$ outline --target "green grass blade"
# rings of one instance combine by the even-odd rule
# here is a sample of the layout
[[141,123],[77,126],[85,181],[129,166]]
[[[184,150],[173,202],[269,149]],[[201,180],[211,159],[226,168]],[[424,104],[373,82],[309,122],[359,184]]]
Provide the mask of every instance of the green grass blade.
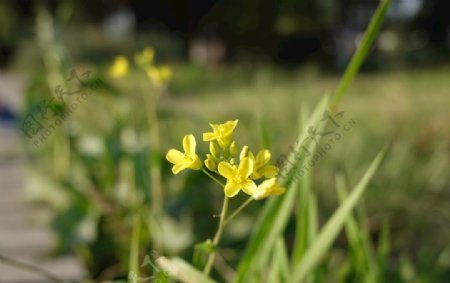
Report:
[[[353,262],[352,266],[356,269],[357,275],[361,278],[365,278],[365,280],[360,279],[360,281],[367,282],[376,282],[375,278],[377,277],[378,271],[377,261],[375,259],[372,245],[367,234],[367,230],[362,227],[363,220],[367,217],[362,217],[360,221],[355,217],[351,213],[348,217],[345,226],[345,230],[353,256]],[[349,193],[347,187],[344,177],[341,175],[336,175],[336,187],[339,201],[342,204]]]
[[361,66],[368,54],[379,31],[383,22],[389,6],[390,6],[391,0],[381,0],[381,2],[370,22],[368,27],[365,33],[357,50],[353,56],[350,63],[345,72],[333,96],[332,102],[332,106],[339,104],[342,98],[346,92],[352,81],[358,72]]
[[[311,236],[317,223],[312,222],[310,221],[315,221],[314,216],[310,213],[314,213],[311,201],[315,199],[314,193],[312,191],[312,168],[305,173],[305,174],[300,180],[300,184],[298,199],[297,204],[298,202],[296,217],[296,221],[295,238],[291,264],[296,265],[301,259],[313,238]],[[302,115],[302,129],[308,129],[307,119],[305,115]],[[328,123],[320,123],[316,130],[319,132],[323,132]],[[308,150],[315,153],[317,144],[312,143],[308,145]],[[319,143],[321,137],[319,135],[318,141]],[[302,111],[302,113],[306,113],[306,111]]]
[[[299,151],[301,149],[302,143],[308,136],[308,130],[310,126],[315,127],[319,124],[320,119],[323,117],[323,113],[327,110],[329,102],[329,95],[324,95],[324,96],[317,105],[306,123],[297,139],[298,143],[296,143],[293,149],[286,158],[286,163],[280,172],[279,181],[284,185],[288,184],[291,180],[294,173],[296,167],[300,167],[302,160],[296,160],[296,155]],[[321,123],[324,125],[327,123]]]
[[[288,159],[293,163],[287,163],[285,170],[285,177],[281,177],[281,183],[288,187],[287,193],[279,197],[272,198],[266,203],[256,224],[246,249],[239,264],[238,270],[238,274],[236,282],[243,283],[251,282],[257,269],[266,261],[271,252],[276,239],[283,231],[287,223],[293,207],[298,191],[298,178],[292,181],[292,177],[294,170],[298,166],[301,161],[295,160],[295,152],[288,155]],[[325,96],[318,104],[309,119],[307,125],[317,125],[328,105],[328,96]],[[299,136],[298,140],[303,141],[308,134],[306,127]],[[293,149],[298,150],[300,145]],[[291,182],[288,181],[290,177]]]
[[281,279],[277,282],[285,282],[288,278],[290,273],[289,266],[288,255],[286,250],[286,246],[283,238],[282,237],[278,237],[277,239],[274,247],[275,253],[274,259],[277,263],[279,267],[280,275],[279,279]]
[[261,117],[258,121],[259,130],[261,145],[260,143],[261,148],[263,148],[270,149],[271,147],[270,139],[270,135],[268,130],[266,124],[264,123],[262,118]]
[[390,248],[390,237],[389,222],[387,218],[384,218],[381,230],[379,243],[377,249],[377,254],[379,266],[379,278],[383,283],[385,280],[385,272],[388,268],[388,264]]
[[347,199],[345,201],[337,210],[323,228],[316,239],[306,253],[301,261],[297,266],[290,282],[296,283],[297,282],[302,282],[313,268],[318,264],[320,260],[337,236],[344,224],[353,208],[354,208],[375,172],[381,161],[386,151],[386,147],[381,150],[381,151],[376,157],[370,166]]
[[164,271],[168,272],[170,277],[178,280],[184,283],[215,283],[217,282],[206,276],[201,272],[194,268],[193,266],[181,259],[176,257],[171,259],[165,257],[161,257],[156,260],[157,265],[163,269]]

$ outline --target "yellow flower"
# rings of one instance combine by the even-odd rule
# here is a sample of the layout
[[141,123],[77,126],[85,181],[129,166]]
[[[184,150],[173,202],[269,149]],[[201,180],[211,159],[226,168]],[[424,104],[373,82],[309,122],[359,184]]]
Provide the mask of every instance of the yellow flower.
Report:
[[162,66],[160,67],[148,67],[146,71],[148,76],[155,86],[160,87],[166,84],[171,79],[172,75],[172,70],[167,66]]
[[254,192],[253,191],[252,197],[256,200],[260,200],[272,195],[280,195],[282,194],[287,190],[276,183],[276,178],[272,178],[267,180],[266,180],[258,186]]
[[250,153],[248,146],[244,146],[241,151],[240,156],[241,160],[246,157],[251,158],[254,162],[254,168],[251,177],[254,179],[258,179],[263,177],[267,178],[271,178],[275,177],[278,173],[279,169],[275,166],[268,164],[271,158],[271,154],[269,150],[265,149],[258,152],[256,159],[251,151]]
[[225,148],[229,146],[232,140],[232,135],[235,128],[238,122],[238,120],[233,120],[235,121],[227,121],[226,123],[222,124],[214,124],[210,123],[210,125],[213,129],[213,132],[208,132],[203,134],[203,141],[210,141],[217,140],[222,148]]
[[232,197],[236,195],[242,189],[246,194],[253,195],[256,189],[256,185],[249,177],[253,170],[253,160],[249,158],[244,158],[240,163],[238,168],[232,165],[227,162],[223,162],[219,163],[218,168],[219,174],[226,178],[227,182],[224,188],[225,195],[228,197]]
[[135,54],[134,58],[137,65],[144,68],[152,64],[154,59],[155,52],[153,48],[149,47],[145,47],[142,51]]
[[170,149],[166,155],[166,159],[175,165],[172,168],[173,174],[177,174],[181,171],[188,168],[195,170],[199,170],[201,167],[203,165],[195,151],[196,145],[196,141],[193,135],[186,135],[183,139],[183,143],[184,153],[181,152],[175,149]]
[[[259,151],[254,162],[254,169],[252,175],[251,175],[253,179],[258,179],[263,177],[267,178],[271,178],[275,177],[278,173],[278,168],[275,166],[267,164],[270,160],[271,158],[271,154],[269,150],[265,149],[260,151]],[[254,158],[252,153],[249,153],[250,158]]]
[[125,76],[128,72],[128,61],[126,57],[122,56],[117,56],[114,61],[113,65],[109,68],[108,72],[111,77],[116,78],[117,78]]

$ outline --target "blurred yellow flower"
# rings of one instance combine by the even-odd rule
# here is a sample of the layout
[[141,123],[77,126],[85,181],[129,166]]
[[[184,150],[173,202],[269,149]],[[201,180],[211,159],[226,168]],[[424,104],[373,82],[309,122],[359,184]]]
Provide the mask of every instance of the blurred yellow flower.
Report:
[[252,195],[253,199],[260,200],[272,195],[280,195],[282,194],[287,190],[276,183],[276,178],[272,178],[267,180],[266,180],[258,186],[257,187],[254,191]]
[[172,168],[173,174],[177,174],[181,171],[185,169],[189,169],[198,170],[202,167],[202,163],[197,154],[196,153],[196,141],[194,135],[186,135],[183,139],[183,145],[184,153],[181,152],[175,149],[170,149],[166,155],[166,159],[175,165]]
[[224,188],[225,195],[228,197],[232,197],[238,194],[241,189],[248,195],[253,195],[256,189],[256,185],[249,177],[253,170],[253,160],[249,158],[244,158],[240,163],[238,168],[234,166],[227,162],[221,162],[218,166],[218,170],[219,174],[226,178],[227,182]]
[[172,72],[171,68],[167,66],[155,67],[151,67],[147,68],[146,72],[148,76],[155,86],[160,87],[166,84],[170,80],[172,76]]
[[153,48],[149,47],[145,47],[142,51],[135,54],[134,58],[137,65],[143,68],[147,67],[153,63],[155,52]]
[[[268,164],[271,158],[271,154],[269,150],[265,149],[260,151],[259,151],[256,157],[256,159],[254,159],[254,168],[253,172],[251,176],[254,179],[258,179],[264,177],[269,179],[275,177],[278,173],[278,169],[276,166],[270,165]],[[254,158],[252,153],[249,153],[249,155],[252,159]]]
[[210,141],[217,140],[222,148],[226,148],[227,147],[231,144],[233,132],[238,122],[238,120],[233,120],[235,121],[227,121],[226,123],[222,124],[210,124],[213,130],[213,132],[208,132],[203,134],[203,141]]
[[108,72],[111,77],[116,78],[122,77],[126,75],[128,72],[129,67],[127,58],[124,56],[117,56],[114,61],[113,65],[109,68]]

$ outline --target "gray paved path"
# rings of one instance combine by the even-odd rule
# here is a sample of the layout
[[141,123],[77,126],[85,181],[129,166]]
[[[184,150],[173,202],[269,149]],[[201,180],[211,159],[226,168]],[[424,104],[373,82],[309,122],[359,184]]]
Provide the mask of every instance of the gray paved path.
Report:
[[[80,264],[76,258],[68,256],[53,258],[47,256],[55,241],[54,235],[44,227],[33,224],[37,210],[25,201],[24,188],[25,180],[24,167],[25,161],[23,157],[21,142],[21,131],[11,125],[0,122],[0,253],[11,258],[36,265],[55,274],[64,279],[79,282],[82,277],[83,272]],[[13,76],[0,73],[0,103],[6,104],[16,111],[20,109],[21,82]],[[49,281],[33,273],[4,264],[0,260],[0,283],[43,283]]]

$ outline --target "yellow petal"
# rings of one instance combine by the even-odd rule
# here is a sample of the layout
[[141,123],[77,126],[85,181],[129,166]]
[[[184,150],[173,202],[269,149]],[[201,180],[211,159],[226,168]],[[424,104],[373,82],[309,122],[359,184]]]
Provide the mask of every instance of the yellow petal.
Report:
[[279,195],[285,192],[286,189],[280,186],[276,183],[276,178],[272,178],[265,181],[261,184],[258,186],[253,195],[252,195],[254,199],[259,200],[260,200],[272,195]]
[[188,168],[190,164],[191,163],[184,162],[182,163],[178,163],[173,166],[172,169],[173,174],[177,174],[181,171]]
[[174,164],[177,164],[185,162],[186,157],[185,156],[183,153],[179,151],[174,149],[170,149],[166,155],[166,159],[170,162]]
[[228,181],[225,186],[224,189],[225,195],[228,197],[233,197],[238,194],[238,193],[240,189],[240,185],[237,183],[230,181]]
[[161,66],[159,69],[160,78],[164,81],[162,82],[167,82],[172,76],[172,69],[170,67],[166,66]]
[[195,170],[198,170],[202,167],[202,163],[200,159],[197,155],[195,155],[194,159],[190,164],[188,168]]
[[245,193],[252,196],[253,194],[254,196],[256,189],[257,191],[257,187],[256,185],[252,180],[248,179],[241,183],[242,189]]
[[269,150],[266,149],[264,150],[259,151],[256,157],[256,163],[259,165],[263,165],[269,162],[270,158],[271,158],[271,154]]
[[116,78],[121,77],[127,74],[128,72],[128,61],[126,57],[122,56],[117,56],[113,64],[109,69],[108,71],[110,76]]
[[206,132],[208,133],[204,133],[203,136],[203,141],[211,141],[215,139],[216,139],[217,135],[216,134],[211,132]]
[[249,157],[245,157],[240,163],[238,169],[239,175],[245,178],[247,178],[253,171],[253,160],[250,158]]
[[218,170],[219,174],[226,178],[226,179],[231,180],[235,179],[237,174],[236,169],[232,167],[232,165],[226,162],[222,161],[223,162],[220,162],[218,166]]
[[220,147],[224,148],[224,149],[229,147],[232,141],[232,137],[230,136],[222,137],[224,136],[219,136],[217,139],[220,146]]
[[145,47],[142,52],[140,52],[136,53],[134,57],[135,59],[136,64],[141,67],[146,67],[152,64],[153,63],[154,55],[154,49],[150,47]]
[[223,124],[224,134],[225,135],[230,135],[234,130],[237,125],[238,121],[239,120],[235,120],[233,121],[227,121],[227,122]]
[[258,170],[258,173],[262,175],[266,178],[270,178],[268,179],[275,177],[278,173],[279,169],[275,166],[271,165],[268,165]]
[[248,156],[249,150],[249,148],[246,144],[242,149],[240,153],[240,160],[242,160],[244,158]]
[[183,148],[187,156],[195,156],[195,152],[196,142],[195,137],[192,135],[186,135],[183,139]]

